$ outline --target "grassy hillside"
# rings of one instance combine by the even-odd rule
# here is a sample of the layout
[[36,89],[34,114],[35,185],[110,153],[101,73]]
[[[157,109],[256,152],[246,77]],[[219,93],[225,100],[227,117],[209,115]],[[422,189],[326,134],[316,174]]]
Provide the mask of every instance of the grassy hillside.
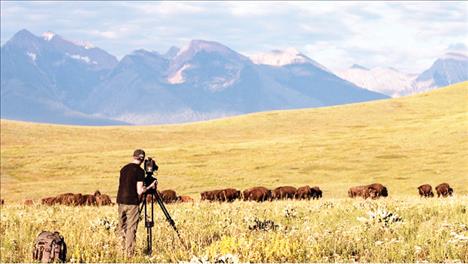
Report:
[[226,187],[244,188],[257,185],[272,187],[283,185],[319,185],[324,191],[324,197],[345,198],[349,186],[373,182],[380,182],[388,186],[391,196],[417,195],[416,187],[423,183],[437,184],[445,181],[453,185],[456,194],[468,194],[468,81],[427,93],[409,97],[326,108],[268,112],[198,123],[179,125],[125,127],[85,127],[38,124],[1,120],[1,195],[7,202],[38,198],[64,192],[92,193],[96,188],[115,197],[120,167],[129,162],[134,148],[143,148],[149,156],[154,156],[160,165],[159,180],[161,189],[171,188],[182,194],[194,195],[203,190]]

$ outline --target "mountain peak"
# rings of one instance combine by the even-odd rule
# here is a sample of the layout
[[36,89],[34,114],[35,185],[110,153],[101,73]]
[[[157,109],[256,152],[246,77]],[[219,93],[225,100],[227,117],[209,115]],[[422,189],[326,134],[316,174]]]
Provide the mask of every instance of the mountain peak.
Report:
[[284,50],[273,50],[269,52],[265,53],[254,54],[250,56],[250,58],[254,64],[262,64],[281,67],[282,66],[293,64],[311,64],[325,71],[330,71],[325,67],[294,48],[288,48]]
[[465,61],[468,60],[468,56],[467,56],[464,54],[457,52],[447,52],[447,53],[443,55],[440,59],[444,60],[448,59],[457,60]]

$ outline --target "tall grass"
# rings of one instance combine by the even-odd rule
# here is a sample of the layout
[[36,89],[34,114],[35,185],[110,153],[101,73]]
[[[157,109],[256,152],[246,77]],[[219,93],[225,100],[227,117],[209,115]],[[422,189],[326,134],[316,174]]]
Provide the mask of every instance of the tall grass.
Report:
[[154,229],[154,251],[151,257],[144,256],[146,231],[140,222],[137,237],[137,255],[131,259],[124,259],[115,230],[117,222],[117,207],[69,207],[63,206],[45,207],[40,205],[29,207],[17,205],[8,205],[1,208],[0,231],[0,262],[30,262],[34,239],[41,230],[57,230],[63,234],[69,248],[67,262],[148,262],[213,261],[222,258],[244,262],[349,262],[353,261],[368,262],[468,262],[468,196],[460,196],[446,199],[423,199],[406,197],[399,199],[366,200],[338,199],[325,199],[317,201],[280,201],[260,203],[253,202],[215,203],[176,204],[167,206],[175,221],[188,248],[182,246],[174,232],[166,222],[159,208],[155,208],[157,217]]

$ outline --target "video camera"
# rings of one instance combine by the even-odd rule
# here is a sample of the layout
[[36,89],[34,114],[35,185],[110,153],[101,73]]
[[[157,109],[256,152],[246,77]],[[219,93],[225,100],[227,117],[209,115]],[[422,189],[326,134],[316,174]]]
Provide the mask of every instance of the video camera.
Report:
[[[159,168],[155,161],[150,157],[148,157],[148,158],[144,160],[144,168],[146,175],[144,182],[144,185],[147,186],[151,185],[155,180],[157,180],[153,175],[158,169]],[[150,189],[152,190],[148,190],[148,192],[153,193],[155,192],[155,189]]]

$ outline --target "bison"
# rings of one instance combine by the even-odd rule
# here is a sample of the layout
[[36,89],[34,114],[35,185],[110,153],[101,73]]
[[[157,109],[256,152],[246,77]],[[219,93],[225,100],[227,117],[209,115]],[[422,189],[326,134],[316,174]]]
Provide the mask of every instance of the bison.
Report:
[[262,202],[271,199],[271,190],[268,189],[264,187],[252,187],[254,188],[250,188],[243,191],[243,197],[244,201],[251,201]]
[[183,203],[188,202],[192,202],[193,204],[194,200],[194,199],[189,196],[179,196],[178,198],[178,202],[182,202]]
[[434,195],[433,191],[432,190],[432,186],[428,184],[423,184],[417,188],[419,192],[420,197],[433,197]]
[[0,205],[4,205],[5,204],[4,199],[0,199]]
[[218,193],[222,191],[223,190],[213,190],[211,191],[206,191],[201,193],[201,200],[216,201],[218,196]]
[[[376,194],[375,198],[377,198],[381,196],[386,197],[388,196],[388,191],[386,187],[379,183],[374,183],[367,186],[370,189],[371,189],[375,190],[375,194]],[[372,190],[369,190],[371,196],[372,196],[374,192]]]
[[47,198],[42,198],[41,200],[41,204],[46,205],[50,205],[48,206],[56,204],[56,197],[45,197]]
[[112,201],[109,195],[104,194],[100,194],[100,195],[95,196],[96,201],[96,205],[100,206],[113,205]]
[[272,199],[293,199],[297,191],[295,187],[289,186],[280,186],[282,187],[278,187],[272,191]]
[[72,193],[63,193],[65,194],[60,194],[56,196],[56,203],[64,205],[71,205],[80,204],[80,201],[76,201],[75,199],[75,195]]
[[79,204],[81,205],[85,205],[92,206],[97,205],[96,198],[96,196],[88,194],[85,194],[84,196],[83,194],[81,200]]
[[317,186],[315,186],[311,188],[311,195],[313,199],[317,199],[322,198],[322,193],[321,189]]
[[435,187],[438,197],[442,196],[443,197],[452,196],[453,192],[453,190],[449,185],[448,183],[442,183]]
[[238,190],[232,188],[229,188],[221,190],[216,194],[216,200],[223,202],[225,201],[228,202],[232,202],[235,200],[240,198],[241,194],[242,193]]
[[28,199],[24,201],[24,205],[27,206],[32,206],[34,204],[33,201],[34,200]]
[[161,191],[160,196],[164,203],[173,203],[177,201],[178,199],[176,192],[173,190],[163,190],[165,191]]
[[351,187],[348,191],[348,196],[352,198],[359,197],[361,197],[365,199],[369,198],[373,198],[373,199],[377,197],[377,191],[371,188],[370,189],[367,185],[365,186],[359,186]]
[[300,187],[296,190],[295,197],[297,199],[307,199],[309,200],[312,196],[312,190],[309,185],[304,186]]

